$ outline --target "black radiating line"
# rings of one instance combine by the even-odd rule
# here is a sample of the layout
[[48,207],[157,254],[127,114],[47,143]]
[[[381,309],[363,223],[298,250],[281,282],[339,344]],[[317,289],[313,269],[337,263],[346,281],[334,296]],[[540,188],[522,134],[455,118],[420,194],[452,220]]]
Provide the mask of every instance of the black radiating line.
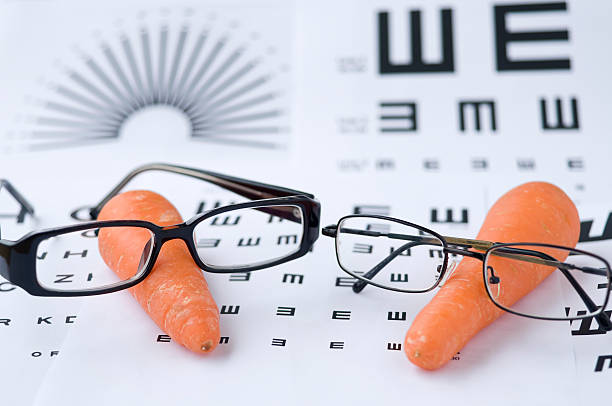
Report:
[[270,92],[261,96],[255,97],[233,105],[227,107],[222,109],[217,109],[221,107],[216,104],[210,105],[205,113],[206,114],[213,114],[213,112],[216,117],[220,117],[254,107],[268,102],[276,98],[278,94],[274,92]]
[[[139,31],[140,41],[132,42],[127,35],[121,34],[120,40],[127,62],[125,67],[108,43],[102,43],[101,49],[112,71],[105,71],[99,62],[89,56],[84,62],[93,73],[91,79],[75,71],[69,71],[69,77],[77,86],[74,91],[60,85],[55,89],[57,93],[68,100],[61,102],[45,102],[48,109],[66,116],[47,116],[37,117],[36,124],[44,127],[31,133],[32,138],[38,140],[30,149],[38,150],[80,145],[111,140],[118,137],[121,126],[129,114],[141,108],[159,103],[172,105],[182,110],[190,119],[193,139],[228,144],[274,148],[280,146],[275,142],[258,140],[248,136],[262,134],[276,135],[289,130],[280,126],[263,124],[262,120],[278,118],[283,111],[263,106],[278,97],[278,93],[260,89],[259,96],[248,95],[270,81],[272,75],[262,75],[250,81],[249,76],[259,61],[240,62],[245,49],[241,47],[224,52],[228,45],[228,36],[222,37],[205,50],[210,33],[202,30],[188,56],[187,45],[190,29],[186,24],[182,27],[176,42],[169,44],[170,34],[167,24],[160,28],[159,44],[155,42],[148,27],[142,26]],[[157,66],[153,62],[154,54],[153,50],[158,50],[156,57]],[[139,52],[142,58],[142,71],[137,56]],[[70,106],[69,102],[78,103],[78,108]],[[143,49],[132,47],[139,42]]]
[[116,129],[116,126],[110,123],[101,123],[93,122],[95,123],[70,120],[61,119],[48,117],[37,117],[36,122],[41,125],[60,127],[72,127],[90,129],[95,131],[102,130],[106,131]]
[[206,127],[202,128],[194,127],[194,136],[207,136],[209,133],[213,136],[224,134],[253,135],[268,134],[277,134],[285,131],[280,127],[273,126],[267,127],[237,128],[219,128],[212,126],[214,127]]
[[107,104],[110,108],[114,108],[116,106],[110,98],[94,85],[88,80],[78,73],[73,70],[70,75],[70,78],[74,80],[78,84]]
[[255,62],[248,62],[244,67],[240,69],[229,77],[214,89],[207,93],[202,94],[200,98],[206,100],[208,103],[225,90],[233,84],[237,83],[241,77],[245,75],[254,68],[258,64]]
[[178,42],[176,48],[170,73],[167,88],[166,96],[163,102],[168,104],[172,104],[170,99],[174,93],[174,84],[178,70],[179,65],[182,58],[184,47],[188,32],[188,27],[183,27],[179,36]]
[[[47,139],[52,138],[60,138],[58,137],[69,138],[88,139],[93,138],[116,138],[116,133],[109,131],[94,131],[86,132],[78,131],[80,132],[59,131],[35,130],[30,133],[31,137],[36,138],[43,138]],[[109,134],[107,135],[99,135],[101,134]]]
[[108,76],[100,67],[96,61],[88,57],[86,64],[93,72],[107,87],[110,91],[118,100],[114,101],[108,97],[112,104],[121,106],[121,110],[123,110],[126,114],[130,114],[134,109],[130,108],[130,106],[125,104],[126,97],[121,93],[117,87]]
[[102,123],[108,122],[109,123],[119,123],[123,120],[119,118],[114,118],[110,116],[106,116],[95,113],[90,112],[56,102],[52,101],[44,101],[45,108],[66,114],[70,116],[76,116],[82,118],[88,118],[94,121]]
[[145,27],[141,31],[141,39],[144,63],[146,75],[149,87],[147,90],[147,104],[154,103],[155,99],[155,87],[153,81],[153,73],[151,57],[150,43],[149,39],[149,35]]
[[139,92],[135,92],[135,96],[138,97],[139,101],[141,107],[145,106],[147,102],[145,95],[145,91],[143,83],[134,54],[131,43],[128,37],[123,34],[121,40],[124,53],[128,61],[134,82],[135,82]]
[[122,114],[113,108],[109,108],[91,99],[64,86],[59,86],[55,89],[57,93],[83,106],[83,105],[89,107],[95,111],[101,112],[107,112],[112,116],[117,118],[121,118]]
[[165,92],[165,72],[166,58],[167,48],[168,30],[167,26],[162,26],[160,33],[159,51],[158,60],[158,79],[156,93],[157,95],[156,100],[161,103],[166,97]]
[[272,110],[266,112],[256,113],[240,116],[236,116],[223,119],[217,119],[217,117],[211,120],[204,119],[200,120],[192,121],[193,125],[197,127],[202,123],[208,124],[208,127],[214,128],[221,125],[230,124],[234,124],[247,122],[271,118],[280,116],[283,113],[279,110]]
[[225,39],[221,39],[215,44],[213,48],[210,52],[205,58],[200,67],[194,76],[185,90],[185,94],[181,95],[176,104],[180,106],[185,111],[184,102],[190,100],[191,94],[216,58],[219,53],[224,46],[226,41]]
[[207,33],[201,33],[193,49],[183,72],[175,93],[172,95],[172,99],[171,103],[174,105],[178,105],[178,97],[182,92],[185,84],[192,71],[199,56],[202,48],[204,44],[207,37]]
[[[269,75],[265,75],[255,79],[252,81],[237,89],[233,92],[218,100],[217,99],[217,104],[221,106],[227,104],[235,99],[240,97],[244,94],[266,83],[270,80],[271,76]],[[208,103],[204,103],[193,106],[201,111],[205,111],[208,107]],[[191,109],[187,111],[191,114]]]
[[78,139],[68,141],[58,142],[42,142],[29,145],[28,149],[32,151],[38,151],[54,149],[68,147],[77,147],[81,145],[90,145],[93,143],[108,142],[113,141],[115,137],[103,136],[95,136],[89,137],[85,139],[80,139],[83,135],[73,136]]
[[205,91],[214,85],[216,81],[220,79],[230,68],[238,59],[244,52],[244,51],[241,47],[230,54],[231,55],[222,62],[221,64],[211,75],[206,82],[202,84],[202,85],[196,93],[196,98],[205,93]]
[[238,49],[231,54],[211,75],[193,95],[193,97],[189,98],[185,98],[186,103],[186,110],[190,110],[191,106],[197,102],[214,83],[222,77],[242,54],[244,50]]
[[126,92],[125,96],[127,101],[130,105],[133,110],[137,110],[140,106],[139,100],[135,97],[134,93],[135,93],[125,73],[120,64],[119,64],[113,51],[108,45],[103,45],[103,51],[104,55],[122,84]]
[[279,149],[283,147],[276,143],[267,141],[263,141],[249,140],[225,138],[218,138],[213,136],[203,135],[198,136],[194,136],[194,141],[204,141],[210,143],[215,143],[227,145],[236,145],[250,147],[254,147],[272,149]]

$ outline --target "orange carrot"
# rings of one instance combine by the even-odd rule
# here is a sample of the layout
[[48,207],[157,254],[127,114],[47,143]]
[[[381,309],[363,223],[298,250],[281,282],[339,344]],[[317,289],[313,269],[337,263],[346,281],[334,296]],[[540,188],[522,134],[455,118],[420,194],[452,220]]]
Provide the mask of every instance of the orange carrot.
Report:
[[[199,353],[212,351],[220,341],[219,312],[202,273],[193,260],[183,241],[173,239],[163,245],[152,272],[140,283],[129,290],[157,325],[173,339],[190,350]],[[182,218],[174,206],[161,195],[148,191],[130,191],[116,196],[105,205],[99,215],[98,220],[145,220],[161,226],[168,226],[182,223]],[[134,228],[102,228],[98,236],[100,253],[105,262],[122,280],[129,279],[137,268],[144,248],[151,235],[145,230]]]
[[[409,360],[419,367],[430,370],[441,367],[477,333],[505,312],[494,305],[486,293],[482,273],[483,262],[465,256],[454,273],[434,297],[416,317],[406,335],[404,348]],[[538,242],[574,247],[578,241],[580,224],[576,207],[566,194],[556,186],[543,182],[532,182],[518,186],[505,194],[491,207],[476,239],[497,242]],[[504,303],[514,303],[533,289],[553,271],[548,266],[548,271],[538,267],[533,278],[522,278],[517,274],[506,273],[503,293]]]

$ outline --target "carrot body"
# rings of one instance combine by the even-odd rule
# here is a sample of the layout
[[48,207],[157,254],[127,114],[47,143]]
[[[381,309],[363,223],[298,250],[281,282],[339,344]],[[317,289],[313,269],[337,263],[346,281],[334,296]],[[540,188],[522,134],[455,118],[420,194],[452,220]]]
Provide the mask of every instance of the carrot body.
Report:
[[[483,280],[482,262],[465,256],[454,273],[434,297],[415,318],[405,338],[405,352],[411,362],[422,368],[432,370],[441,367],[479,331],[497,319],[504,311],[495,306],[487,295]],[[495,242],[539,242],[574,247],[578,241],[580,224],[576,207],[566,194],[556,186],[542,182],[531,182],[519,186],[506,193],[491,207],[479,232],[477,239]],[[505,272],[503,290],[504,303],[514,303],[532,290],[551,273],[553,269],[542,269],[542,265],[526,264],[530,269],[526,272],[514,269],[502,269],[497,272]]]
[[[190,350],[199,353],[212,351],[220,341],[219,312],[202,273],[193,260],[183,241],[174,240],[166,242],[163,246],[152,271],[145,280],[129,289],[154,322],[173,339]],[[161,226],[167,226],[182,223],[182,218],[174,206],[161,195],[148,191],[131,191],[116,196],[105,205],[99,215],[98,220],[145,220]],[[98,237],[100,253],[106,264],[123,280],[131,278],[139,266],[143,253],[143,248],[151,238],[151,234],[146,230],[135,228],[108,228],[101,229]]]

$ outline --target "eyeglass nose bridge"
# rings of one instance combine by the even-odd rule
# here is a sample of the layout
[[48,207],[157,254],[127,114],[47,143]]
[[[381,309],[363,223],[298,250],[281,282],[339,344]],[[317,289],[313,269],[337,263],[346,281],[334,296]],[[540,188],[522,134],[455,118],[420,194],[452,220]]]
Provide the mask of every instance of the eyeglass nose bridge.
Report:
[[156,239],[155,244],[157,248],[157,252],[160,252],[166,242],[174,240],[182,240],[188,251],[197,265],[202,269],[206,269],[206,265],[201,260],[197,251],[195,229],[192,225],[185,223],[178,224],[160,227],[160,228],[156,234]]
[[179,239],[183,240],[187,243],[189,243],[191,238],[193,238],[190,227],[183,223],[171,225],[160,227],[157,236],[158,242],[162,244],[170,240]]

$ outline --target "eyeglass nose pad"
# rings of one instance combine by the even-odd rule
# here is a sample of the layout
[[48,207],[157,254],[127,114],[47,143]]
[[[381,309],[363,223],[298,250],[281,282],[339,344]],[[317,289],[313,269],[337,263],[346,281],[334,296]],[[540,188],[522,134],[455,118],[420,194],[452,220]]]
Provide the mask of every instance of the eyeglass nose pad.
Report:
[[146,244],[141,255],[140,261],[138,267],[137,274],[140,274],[145,268],[148,263],[150,256],[151,249],[152,239],[149,239]]
[[[456,260],[452,260],[452,261],[448,267],[447,270],[447,275],[445,279],[440,282],[439,287],[443,287],[446,282],[447,282],[454,272],[456,270],[458,263]],[[441,264],[439,267],[440,270],[441,266]]]
[[501,280],[494,272],[494,268],[491,266],[487,266],[487,270],[489,273],[488,278],[488,282],[489,290],[494,299],[498,299],[500,292],[501,283],[500,285]]

